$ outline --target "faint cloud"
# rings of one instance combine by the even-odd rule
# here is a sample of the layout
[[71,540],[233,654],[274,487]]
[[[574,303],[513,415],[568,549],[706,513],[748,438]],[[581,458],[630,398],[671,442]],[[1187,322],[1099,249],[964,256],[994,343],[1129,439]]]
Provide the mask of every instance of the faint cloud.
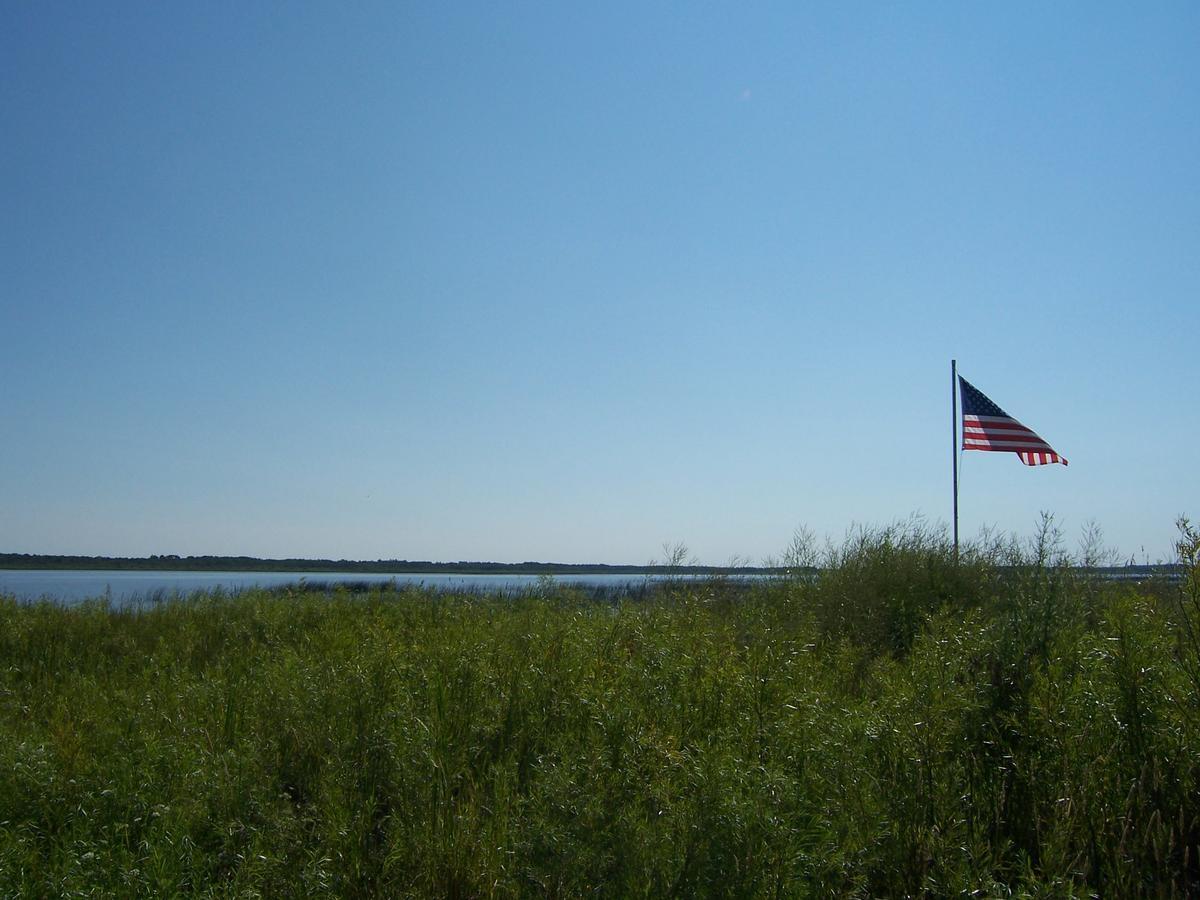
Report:
[[752,95],[752,91],[748,88],[744,88],[739,95],[739,102],[747,102],[751,99]]

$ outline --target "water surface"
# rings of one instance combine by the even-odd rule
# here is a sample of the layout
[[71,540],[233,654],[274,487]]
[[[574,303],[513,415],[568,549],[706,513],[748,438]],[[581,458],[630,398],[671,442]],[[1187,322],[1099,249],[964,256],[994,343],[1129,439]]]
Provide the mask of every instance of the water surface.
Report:
[[[379,584],[394,581],[399,585],[419,585],[435,589],[489,592],[517,592],[535,587],[543,576],[524,574],[492,574],[488,575],[332,572],[218,572],[125,570],[0,570],[0,594],[14,595],[24,601],[47,599],[66,604],[75,604],[92,598],[106,598],[119,605],[219,589],[228,592],[303,584]],[[557,583],[617,589],[662,577],[625,574],[549,575]]]

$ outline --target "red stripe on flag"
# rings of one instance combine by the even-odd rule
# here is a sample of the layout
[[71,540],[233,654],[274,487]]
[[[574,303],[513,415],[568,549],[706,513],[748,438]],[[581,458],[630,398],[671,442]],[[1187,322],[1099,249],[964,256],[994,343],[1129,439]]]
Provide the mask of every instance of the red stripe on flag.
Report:
[[966,439],[964,443],[964,449],[973,449],[983,447],[999,450],[1026,451],[1042,451],[1053,452],[1052,448],[1043,441],[1037,440],[1014,441],[1002,440]]
[[1025,435],[1002,434],[1004,435],[990,434],[981,435],[968,433],[963,435],[964,443],[969,441],[989,443],[1004,445],[1023,446],[1031,449],[1042,448],[1053,450],[1045,441],[1035,434]]
[[1031,429],[1014,420],[1002,421],[980,421],[977,417],[967,416],[963,420],[965,429],[977,429],[987,431],[997,430],[1000,431],[1022,431],[1032,433]]

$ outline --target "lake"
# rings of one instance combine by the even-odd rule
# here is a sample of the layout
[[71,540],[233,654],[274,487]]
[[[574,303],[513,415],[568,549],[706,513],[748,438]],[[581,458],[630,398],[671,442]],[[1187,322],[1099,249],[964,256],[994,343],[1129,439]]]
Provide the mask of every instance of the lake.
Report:
[[[485,593],[518,593],[535,587],[543,576],[527,574],[420,574],[412,573],[187,571],[115,570],[0,570],[0,595],[12,595],[23,601],[46,599],[70,605],[94,598],[109,597],[114,604],[121,606],[202,591],[220,590],[231,593],[252,588],[271,588],[289,585],[384,584],[394,580],[398,585],[417,585],[436,590],[454,590]],[[554,582],[618,593],[669,577],[664,575],[608,574],[550,575]],[[1183,572],[1176,566],[1105,568],[1091,570],[1099,579],[1138,582],[1157,580],[1175,583],[1183,580]],[[772,576],[759,573],[733,576],[739,580],[752,580]],[[684,580],[705,580],[709,575],[683,575]]]
[[[109,597],[115,604],[128,605],[142,600],[219,589],[230,593],[251,588],[269,588],[302,583],[326,585],[339,584],[376,584],[394,581],[399,585],[420,585],[432,589],[515,593],[535,587],[542,576],[515,574],[492,575],[328,572],[219,572],[120,570],[0,570],[0,594],[14,595],[20,600],[50,599],[60,603],[75,604],[87,599]],[[628,574],[550,575],[558,583],[617,590],[663,577]]]

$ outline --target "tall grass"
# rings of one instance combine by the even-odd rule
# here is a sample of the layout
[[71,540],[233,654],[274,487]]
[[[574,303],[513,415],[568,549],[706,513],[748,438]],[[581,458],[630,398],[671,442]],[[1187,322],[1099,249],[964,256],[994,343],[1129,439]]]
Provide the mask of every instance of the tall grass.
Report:
[[760,583],[680,582],[617,605],[546,585],[522,599],[450,596],[409,588],[212,594],[126,611],[98,601],[78,608],[0,600],[0,894],[8,896],[788,896],[1023,895],[1188,896],[1200,892],[1200,574],[1195,531],[1184,522],[1179,553],[1191,573],[1183,585],[1098,585],[1072,571],[1048,522],[1031,547],[986,540],[966,549],[957,566],[943,536],[913,522],[856,532],[839,547],[801,547],[824,571]]

